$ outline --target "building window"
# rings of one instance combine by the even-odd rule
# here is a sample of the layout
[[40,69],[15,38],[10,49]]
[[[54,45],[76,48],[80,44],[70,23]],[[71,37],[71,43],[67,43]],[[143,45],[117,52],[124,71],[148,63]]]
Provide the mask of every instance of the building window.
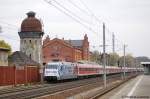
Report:
[[0,56],[0,62],[4,61],[3,60],[3,58],[1,54]]
[[53,46],[54,51],[55,50],[58,50],[58,46]]
[[24,40],[24,43],[26,43],[26,40]]
[[32,55],[31,54],[29,55],[30,59],[32,59]]
[[37,42],[37,40],[35,40],[35,45]]
[[29,42],[31,43],[31,39]]
[[7,55],[4,55],[4,62],[7,62]]
[[88,47],[86,51],[87,53],[87,55],[89,51]]
[[60,55],[60,53],[59,52],[55,52],[50,55],[53,57],[59,57]]

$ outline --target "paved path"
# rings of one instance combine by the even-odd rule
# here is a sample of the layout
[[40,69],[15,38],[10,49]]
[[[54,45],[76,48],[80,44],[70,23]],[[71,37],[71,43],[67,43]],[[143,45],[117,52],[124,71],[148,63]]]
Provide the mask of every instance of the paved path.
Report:
[[139,76],[136,78],[130,81],[124,86],[115,92],[109,99],[150,99],[150,75],[142,75],[140,76]]

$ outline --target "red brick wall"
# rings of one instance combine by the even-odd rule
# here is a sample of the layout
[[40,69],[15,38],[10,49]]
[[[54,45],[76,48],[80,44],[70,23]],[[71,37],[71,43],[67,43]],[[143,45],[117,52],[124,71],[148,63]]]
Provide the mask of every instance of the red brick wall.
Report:
[[82,60],[82,52],[79,50],[75,50],[75,56],[74,54],[75,61]]
[[16,68],[12,66],[0,66],[0,86],[3,85],[8,85],[21,84],[34,82],[38,82],[40,80],[39,69],[36,67],[27,67],[27,72],[26,69],[24,67],[18,68]]
[[58,60],[59,61],[67,61],[74,62],[80,60],[89,60],[89,44],[87,36],[85,36],[84,39],[82,48],[80,49],[73,48],[73,46],[71,44],[67,43],[62,39],[63,40],[59,39],[55,38],[56,39],[51,40],[47,38],[43,41],[43,57],[44,61],[42,62],[47,63],[50,61]]
[[49,44],[43,47],[43,54],[44,62],[46,62],[46,63],[50,61],[56,60],[69,61],[74,61],[74,57],[73,56],[74,52],[74,48],[71,47],[62,43],[63,42],[56,41],[54,42]]

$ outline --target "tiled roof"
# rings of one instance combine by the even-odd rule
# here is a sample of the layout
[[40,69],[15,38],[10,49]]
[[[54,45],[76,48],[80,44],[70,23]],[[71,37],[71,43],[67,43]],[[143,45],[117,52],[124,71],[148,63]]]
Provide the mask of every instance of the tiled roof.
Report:
[[14,66],[37,66],[40,64],[36,62],[31,59],[24,53],[20,51],[17,51],[15,52],[11,55],[9,59],[9,63],[12,63],[16,65]]
[[9,51],[9,49],[7,48],[0,47],[0,51]]
[[23,21],[21,25],[21,32],[42,32],[42,25],[40,21],[40,20],[35,17],[35,13],[31,11],[27,13],[28,17],[25,19]]
[[65,42],[70,43],[73,47],[78,48],[82,48],[83,44],[83,40],[65,40]]

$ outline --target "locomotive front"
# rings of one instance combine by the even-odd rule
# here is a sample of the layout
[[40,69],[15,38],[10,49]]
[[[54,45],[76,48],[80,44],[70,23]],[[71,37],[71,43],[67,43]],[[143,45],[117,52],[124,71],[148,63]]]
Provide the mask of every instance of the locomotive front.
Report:
[[45,68],[44,73],[44,79],[47,81],[58,80],[60,76],[59,73],[59,67],[60,67],[58,63],[48,63]]

